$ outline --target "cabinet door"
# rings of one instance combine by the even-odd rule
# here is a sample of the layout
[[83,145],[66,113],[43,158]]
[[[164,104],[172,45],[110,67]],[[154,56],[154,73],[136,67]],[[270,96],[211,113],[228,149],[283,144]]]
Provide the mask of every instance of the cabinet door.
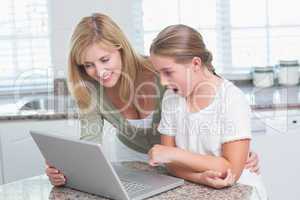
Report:
[[283,110],[261,111],[253,111],[252,114],[252,131],[255,132],[260,132],[265,131],[266,134],[271,135],[291,133],[298,132],[299,129],[300,131],[300,114],[299,110],[294,109],[296,110]]
[[251,127],[252,135],[255,136],[261,135],[265,134],[266,131],[265,120],[264,118],[252,117],[251,120]]
[[45,169],[45,162],[37,146],[31,137],[29,133],[30,130],[35,130],[47,133],[53,134],[57,134],[73,138],[79,138],[79,124],[77,120],[47,120],[43,121],[35,120],[25,120],[27,121],[9,122],[0,124],[0,133],[2,144],[2,155],[3,177],[4,183],[6,183],[33,176],[43,174]]
[[292,116],[288,116],[287,120],[288,132],[291,133],[295,133],[300,134],[300,115],[290,115]]
[[1,140],[1,136],[0,138],[0,185],[3,184],[3,179],[2,170],[3,172],[2,167],[3,165],[2,162],[3,164],[2,159],[2,155]]
[[283,134],[287,133],[288,129],[287,122],[287,116],[281,116],[279,117],[273,118],[269,118],[265,119],[266,125],[266,133],[270,135],[275,134]]

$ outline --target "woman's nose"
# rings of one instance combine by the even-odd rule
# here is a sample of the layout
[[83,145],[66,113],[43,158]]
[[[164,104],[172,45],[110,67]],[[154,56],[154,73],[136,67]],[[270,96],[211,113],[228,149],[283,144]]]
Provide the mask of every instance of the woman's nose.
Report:
[[106,69],[102,67],[103,68],[97,68],[96,66],[97,74],[98,76],[102,78],[108,74],[109,72],[110,71]]
[[102,76],[100,75],[103,73],[104,69],[99,63],[95,63],[95,68],[98,76]]

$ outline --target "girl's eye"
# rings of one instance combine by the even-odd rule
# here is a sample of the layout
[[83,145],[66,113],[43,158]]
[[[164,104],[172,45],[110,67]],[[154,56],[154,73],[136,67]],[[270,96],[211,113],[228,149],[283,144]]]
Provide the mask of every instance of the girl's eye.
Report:
[[102,63],[105,63],[109,61],[109,58],[104,58],[100,60]]
[[163,73],[167,76],[169,76],[173,73],[170,71],[166,71]]

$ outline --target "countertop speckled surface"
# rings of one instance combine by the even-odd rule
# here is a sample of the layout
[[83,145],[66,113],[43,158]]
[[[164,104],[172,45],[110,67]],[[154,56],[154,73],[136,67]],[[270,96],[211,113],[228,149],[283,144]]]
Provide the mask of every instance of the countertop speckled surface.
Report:
[[79,115],[78,113],[71,111],[73,112],[59,112],[52,110],[46,110],[42,111],[39,110],[35,111],[25,111],[13,113],[0,113],[0,121],[8,121],[27,120],[50,120],[69,119],[77,119]]
[[[0,186],[0,199],[7,200],[102,200],[106,198],[104,198],[94,195],[63,187],[53,187],[49,182],[45,175],[39,176],[4,185]],[[174,189],[158,195],[154,196],[148,199],[157,200],[192,200],[196,199],[207,200],[248,200],[252,191],[252,187],[244,185],[237,184],[229,188],[218,190],[213,189],[203,186],[194,184],[186,181],[184,185]],[[130,167],[145,170],[154,170],[151,168],[147,165],[143,163],[137,162],[129,162],[125,163],[122,163]],[[165,173],[164,169],[160,168],[162,169],[157,169],[161,173]]]

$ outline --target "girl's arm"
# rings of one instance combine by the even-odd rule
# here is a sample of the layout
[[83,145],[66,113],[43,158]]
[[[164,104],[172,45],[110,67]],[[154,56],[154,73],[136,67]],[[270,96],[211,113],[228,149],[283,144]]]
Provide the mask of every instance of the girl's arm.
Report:
[[[217,156],[203,155],[193,153],[182,149],[176,148],[174,144],[174,146],[167,145],[171,141],[167,141],[164,143],[168,146],[160,145],[156,145],[151,149],[149,153],[151,158],[150,163],[166,163],[173,164],[179,167],[187,169],[194,172],[202,172],[210,170],[221,172],[225,176],[228,169],[230,169],[236,176],[236,180],[240,177],[242,170],[243,170],[248,156],[250,140],[248,139],[244,139],[226,143],[222,145],[222,156],[218,157]],[[165,139],[163,138],[168,136],[162,136],[162,141]]]
[[180,168],[180,167],[173,164],[168,164],[167,168],[169,172],[173,175],[184,179],[195,183],[204,185],[212,187],[218,189],[224,188],[233,185],[235,182],[235,177],[230,170],[227,173],[225,178],[221,178],[221,173],[219,172],[213,171],[211,170],[203,172],[204,173],[196,172],[188,171],[188,170],[184,168]]
[[[169,172],[173,175],[195,183],[202,184],[212,187],[217,188],[223,188],[232,185],[235,181],[235,176],[230,172],[228,172],[226,177],[223,179],[221,179],[221,174],[220,172],[212,171],[210,170],[203,173],[195,172],[185,168],[183,168],[172,163],[167,163],[166,166]],[[161,138],[161,144],[169,147],[176,147],[175,141],[174,137],[162,135]]]
[[240,140],[226,143],[222,145],[222,156],[219,157],[215,156],[205,155],[201,155],[187,151],[177,148],[173,153],[171,157],[171,162],[179,166],[185,167],[198,172],[204,172],[202,171],[212,170],[221,172],[225,176],[226,171],[230,168],[234,175],[235,174],[237,179],[240,177],[241,173],[244,168],[247,159],[249,148],[250,140]]

